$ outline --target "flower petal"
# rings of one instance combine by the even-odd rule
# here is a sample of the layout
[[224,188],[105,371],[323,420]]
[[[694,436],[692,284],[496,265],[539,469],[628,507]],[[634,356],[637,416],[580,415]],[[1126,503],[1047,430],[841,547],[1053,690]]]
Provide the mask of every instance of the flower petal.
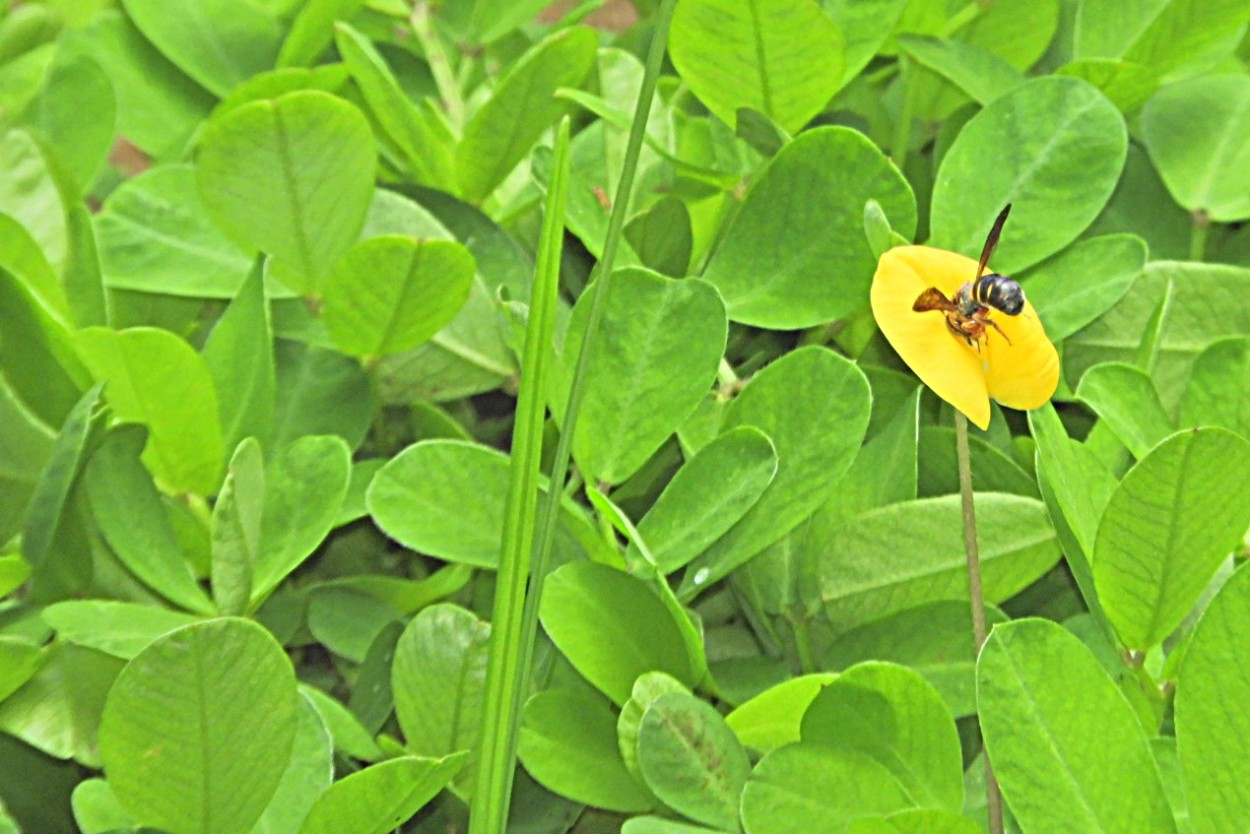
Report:
[[927,287],[936,287],[949,298],[965,283],[975,277],[977,262],[956,253],[927,246],[901,246],[887,251],[881,256],[871,291],[872,310],[879,327],[897,353],[921,380],[940,397],[962,412],[979,428],[987,428],[990,419],[989,390],[982,364],[984,357],[948,329],[944,313],[939,311],[915,312],[911,306]]
[[994,312],[990,315],[1011,341],[1010,346],[992,328],[983,347],[987,360],[986,379],[990,396],[1003,405],[1014,409],[1027,410],[1038,408],[1050,399],[1058,385],[1060,366],[1057,351],[1047,336],[1034,308],[1027,302],[1019,315],[1013,317]]

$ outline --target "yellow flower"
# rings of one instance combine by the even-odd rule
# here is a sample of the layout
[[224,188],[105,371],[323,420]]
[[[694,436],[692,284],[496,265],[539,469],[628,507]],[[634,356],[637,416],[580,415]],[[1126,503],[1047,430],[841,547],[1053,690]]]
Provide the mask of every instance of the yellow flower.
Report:
[[1035,409],[1047,402],[1058,386],[1059,358],[1031,304],[1026,301],[1023,309],[1016,317],[991,309],[988,316],[1003,332],[987,326],[984,337],[971,345],[948,328],[945,312],[934,310],[916,313],[912,306],[926,289],[933,286],[952,299],[963,285],[975,278],[978,262],[957,253],[926,246],[913,245],[892,248],[881,256],[871,289],[871,305],[877,324],[900,357],[930,389],[968,417],[976,425],[985,430],[990,420],[989,397],[1008,407],[1024,410]]

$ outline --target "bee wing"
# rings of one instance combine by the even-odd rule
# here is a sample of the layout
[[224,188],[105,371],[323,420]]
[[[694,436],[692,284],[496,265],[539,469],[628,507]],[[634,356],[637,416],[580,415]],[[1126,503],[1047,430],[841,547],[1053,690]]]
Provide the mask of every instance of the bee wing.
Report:
[[913,305],[913,311],[920,312],[939,310],[944,312],[957,310],[957,306],[936,287],[930,287],[919,295]]
[[1008,203],[996,218],[987,238],[980,257],[976,278],[979,279],[984,273],[989,260],[998,243],[1001,232],[1013,204]]

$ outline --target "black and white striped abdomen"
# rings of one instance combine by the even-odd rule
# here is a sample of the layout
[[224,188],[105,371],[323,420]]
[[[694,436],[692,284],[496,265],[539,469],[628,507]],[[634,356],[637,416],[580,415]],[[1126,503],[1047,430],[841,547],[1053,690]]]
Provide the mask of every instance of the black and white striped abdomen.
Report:
[[976,280],[972,288],[972,296],[980,304],[1000,311],[1008,315],[1017,315],[1022,311],[1025,300],[1023,289],[1015,280],[999,274],[991,273],[982,276]]

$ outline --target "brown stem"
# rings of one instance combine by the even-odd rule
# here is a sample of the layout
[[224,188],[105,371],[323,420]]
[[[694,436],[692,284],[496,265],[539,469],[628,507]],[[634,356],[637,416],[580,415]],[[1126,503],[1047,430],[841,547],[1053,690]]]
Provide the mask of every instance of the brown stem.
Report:
[[[967,562],[974,642],[978,655],[987,638],[985,608],[978,547],[968,435],[967,417],[956,409],[955,416],[955,428],[963,523],[964,540]],[[988,752],[983,746],[983,756],[985,771],[987,810],[991,834],[1004,834],[1001,792],[993,772]]]

